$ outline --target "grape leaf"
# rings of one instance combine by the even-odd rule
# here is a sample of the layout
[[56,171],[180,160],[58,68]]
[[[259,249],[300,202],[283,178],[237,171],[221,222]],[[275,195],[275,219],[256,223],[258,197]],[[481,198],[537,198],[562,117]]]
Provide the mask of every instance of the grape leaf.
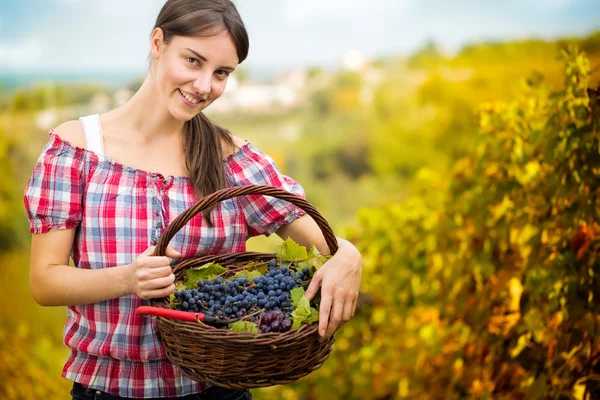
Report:
[[299,288],[295,288],[290,291],[291,300],[291,304],[296,308],[298,305],[299,300],[305,295],[305,289],[301,287],[297,287]]
[[310,313],[307,319],[307,321],[309,324],[315,322],[317,322],[319,319],[319,311],[316,309],[312,307],[310,309]]
[[258,262],[254,262],[248,263],[245,267],[246,270],[251,271],[259,271],[260,275],[258,276],[265,275],[268,270],[268,262],[262,261]]
[[315,245],[312,245],[311,249],[309,250],[308,257],[309,258],[320,255],[320,252],[318,250]]
[[317,255],[313,257],[308,259],[308,264],[316,270],[317,270],[325,264],[331,257],[332,256],[326,255]]
[[288,237],[278,248],[277,254],[279,259],[286,261],[301,261],[307,259],[308,257],[307,251],[305,247],[301,246]]
[[248,280],[251,280],[257,277],[258,277],[262,276],[260,272],[257,270],[250,271],[244,270],[240,271],[238,271],[234,276],[227,280],[233,280],[237,278],[244,278]]
[[189,289],[196,287],[198,281],[208,279],[212,279],[217,276],[226,271],[226,269],[220,265],[215,263],[209,263],[201,266],[192,268],[187,270],[186,275],[186,279],[184,283],[185,287]]
[[256,270],[249,272],[249,279],[251,280],[258,277],[262,276],[261,272],[257,270]]
[[256,323],[249,321],[236,321],[231,324],[231,330],[235,332],[245,332],[258,333],[258,326]]
[[300,327],[304,321],[308,319],[311,313],[309,300],[306,296],[302,296],[298,302],[298,303],[294,310],[291,314],[293,323],[292,325],[292,329],[296,329]]
[[307,268],[311,274],[314,272],[314,269],[308,261],[303,261],[298,263],[298,267],[297,270],[300,271],[304,268]]

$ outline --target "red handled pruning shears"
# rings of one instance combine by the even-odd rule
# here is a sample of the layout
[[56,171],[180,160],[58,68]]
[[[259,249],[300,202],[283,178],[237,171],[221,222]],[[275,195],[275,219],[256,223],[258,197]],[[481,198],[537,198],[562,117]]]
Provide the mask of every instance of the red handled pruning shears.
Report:
[[222,319],[204,314],[199,312],[190,312],[150,306],[139,306],[136,310],[136,314],[147,315],[152,315],[175,319],[184,321],[197,322],[202,322],[209,325],[217,327],[222,327],[239,320],[241,318],[229,319]]

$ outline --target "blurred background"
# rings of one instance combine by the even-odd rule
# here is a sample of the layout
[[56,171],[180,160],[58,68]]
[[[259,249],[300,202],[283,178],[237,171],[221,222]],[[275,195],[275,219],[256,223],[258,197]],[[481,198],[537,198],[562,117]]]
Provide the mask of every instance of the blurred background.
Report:
[[[235,2],[250,32],[250,56],[230,78],[225,95],[205,111],[211,119],[271,155],[284,173],[303,183],[309,201],[328,219],[337,235],[351,239],[364,255],[363,283],[355,317],[337,332],[334,352],[320,369],[291,385],[252,390],[256,399],[463,399],[600,398],[600,359],[599,323],[600,163],[599,125],[600,3],[596,0],[447,1],[435,0],[256,0]],[[86,2],[79,0],[5,0],[0,3],[0,211],[0,289],[0,399],[66,399],[71,384],[59,376],[69,352],[61,341],[66,308],[41,308],[31,299],[28,284],[30,237],[23,201],[23,190],[51,129],[68,120],[113,109],[128,101],[145,79],[151,29],[164,0]],[[272,250],[278,237],[250,239],[251,250]]]

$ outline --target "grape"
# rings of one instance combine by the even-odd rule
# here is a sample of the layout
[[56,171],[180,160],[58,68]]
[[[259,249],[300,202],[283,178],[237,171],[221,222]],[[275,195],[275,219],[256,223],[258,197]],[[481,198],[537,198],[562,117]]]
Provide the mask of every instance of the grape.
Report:
[[292,323],[290,316],[294,308],[291,304],[290,290],[305,285],[310,278],[310,272],[307,267],[299,271],[287,266],[279,267],[275,259],[269,261],[269,270],[264,275],[250,279],[240,277],[229,279],[220,276],[210,280],[199,280],[196,287],[188,289],[174,291],[173,305],[175,309],[193,312],[200,312],[222,318],[239,318],[256,323],[262,333],[275,332],[285,332],[291,329]]
[[270,326],[272,332],[278,332],[280,329],[280,322],[277,320],[276,320],[272,322]]
[[265,324],[270,324],[273,320],[273,314],[268,312],[264,314],[262,318],[262,323]]
[[287,318],[283,320],[280,325],[280,332],[285,332],[290,330],[292,326],[292,321],[288,318]]

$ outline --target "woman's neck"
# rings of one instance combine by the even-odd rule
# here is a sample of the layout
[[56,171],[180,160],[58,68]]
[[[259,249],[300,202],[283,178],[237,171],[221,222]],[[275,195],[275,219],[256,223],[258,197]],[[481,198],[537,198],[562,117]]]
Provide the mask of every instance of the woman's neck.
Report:
[[141,87],[128,102],[107,114],[106,118],[110,121],[128,132],[128,135],[135,136],[135,140],[143,143],[145,142],[160,141],[168,138],[174,135],[181,136],[184,128],[184,122],[176,119],[172,115],[168,110],[163,98],[158,92],[154,78],[151,74],[148,74]]

